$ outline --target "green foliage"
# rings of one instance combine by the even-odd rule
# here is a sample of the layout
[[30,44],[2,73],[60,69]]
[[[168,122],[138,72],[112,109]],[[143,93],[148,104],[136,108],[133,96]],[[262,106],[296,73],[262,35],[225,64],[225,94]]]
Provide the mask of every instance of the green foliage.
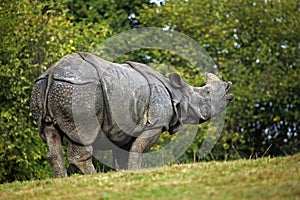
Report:
[[69,14],[74,17],[74,22],[81,22],[83,21],[94,24],[101,23],[105,23],[113,32],[118,33],[131,27],[135,27],[139,22],[135,19],[135,14],[142,5],[150,3],[149,1],[141,0],[130,1],[124,0],[120,0],[116,2],[109,0],[66,0],[64,1],[69,9]]
[[0,112],[1,116],[0,127],[1,136],[0,140],[1,164],[0,182],[11,181],[16,179],[23,180],[31,178],[41,178],[45,176],[45,170],[39,167],[45,164],[45,147],[36,136],[37,131],[29,117],[29,100],[31,88],[33,85],[34,77],[38,76],[46,67],[42,65],[46,48],[43,44],[47,35],[43,35],[44,24],[50,19],[47,16],[41,17],[34,8],[42,9],[34,1],[32,5],[28,2],[15,1],[10,3],[1,1],[1,29],[1,66],[0,70],[1,90],[0,96],[1,100],[0,105]]
[[36,125],[30,117],[29,106],[30,93],[35,79],[44,71],[65,55],[72,53],[77,50],[83,50],[90,51],[93,46],[105,37],[108,32],[106,27],[101,24],[96,24],[92,30],[86,29],[87,25],[83,23],[79,23],[75,25],[69,20],[73,17],[67,15],[67,7],[54,1],[49,1],[42,3],[39,1],[27,1],[19,1],[1,2],[1,38],[1,42],[0,95],[0,114],[1,118],[0,125],[0,182],[19,180],[24,180],[34,178],[43,178],[51,174],[45,158],[46,154],[46,146],[39,137]]
[[[184,33],[199,42],[213,58],[225,80],[229,80],[234,83],[232,91],[235,95],[235,99],[228,108],[225,126],[223,130],[223,134],[213,152],[215,159],[261,156],[265,154],[276,155],[284,155],[299,152],[300,140],[299,127],[300,129],[299,112],[300,108],[299,101],[299,83],[298,78],[300,73],[299,62],[299,34],[300,28],[299,21],[300,13],[299,2],[295,0],[289,1],[254,1],[246,0],[228,1],[224,0],[212,1],[167,1],[165,6],[148,6],[141,11],[138,19],[143,26],[155,26],[164,27]],[[196,143],[200,146],[203,139],[199,133]],[[188,77],[193,77],[191,70],[189,74],[183,74]],[[195,80],[190,79],[190,84]],[[165,57],[167,62],[169,57]]]

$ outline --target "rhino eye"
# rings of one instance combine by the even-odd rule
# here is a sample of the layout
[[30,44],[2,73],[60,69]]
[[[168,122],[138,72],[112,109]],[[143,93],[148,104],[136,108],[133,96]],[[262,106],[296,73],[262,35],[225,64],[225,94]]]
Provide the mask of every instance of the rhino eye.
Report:
[[210,94],[211,91],[210,88],[206,87],[208,88],[205,88],[206,94]]

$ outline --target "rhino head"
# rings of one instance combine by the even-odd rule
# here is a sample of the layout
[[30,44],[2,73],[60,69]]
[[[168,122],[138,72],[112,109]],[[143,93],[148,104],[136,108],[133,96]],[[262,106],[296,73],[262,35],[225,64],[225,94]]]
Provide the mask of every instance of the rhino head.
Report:
[[169,76],[170,81],[172,85],[178,89],[180,89],[182,93],[182,97],[179,103],[180,120],[184,124],[199,124],[204,122],[208,120],[222,112],[227,106],[234,97],[234,94],[227,94],[231,88],[232,84],[231,82],[224,82],[219,79],[215,74],[210,73],[206,73],[206,84],[202,87],[193,87],[186,83],[182,80],[179,74],[175,73]]

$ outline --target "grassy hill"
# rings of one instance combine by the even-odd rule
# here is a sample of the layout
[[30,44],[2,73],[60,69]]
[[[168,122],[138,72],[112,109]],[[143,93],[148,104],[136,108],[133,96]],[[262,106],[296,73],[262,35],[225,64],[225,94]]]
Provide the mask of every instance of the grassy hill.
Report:
[[50,179],[37,181],[17,182],[0,185],[0,199],[127,199],[233,199],[300,199],[300,154],[292,156],[275,158],[265,158],[254,160],[243,160],[224,162],[207,162],[191,164],[169,166],[147,171],[134,172],[130,171],[112,172],[101,174],[81,176],[78,175],[63,179]]

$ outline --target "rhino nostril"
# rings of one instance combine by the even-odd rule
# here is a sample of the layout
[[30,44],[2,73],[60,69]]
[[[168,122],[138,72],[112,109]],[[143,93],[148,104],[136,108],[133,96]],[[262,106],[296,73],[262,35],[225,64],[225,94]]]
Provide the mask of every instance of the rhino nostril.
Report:
[[226,92],[227,92],[231,89],[232,83],[233,82],[227,82]]

